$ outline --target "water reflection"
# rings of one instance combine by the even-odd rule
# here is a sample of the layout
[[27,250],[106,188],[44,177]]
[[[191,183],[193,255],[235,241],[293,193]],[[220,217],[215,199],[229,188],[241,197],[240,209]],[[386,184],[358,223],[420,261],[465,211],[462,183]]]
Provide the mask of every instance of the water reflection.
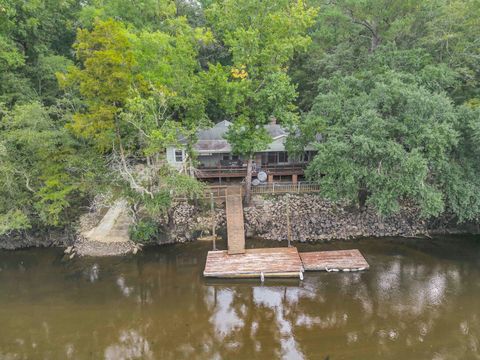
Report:
[[106,360],[141,359],[155,359],[153,353],[147,340],[134,330],[125,330],[120,333],[118,342],[107,347],[105,351],[104,357]]
[[[205,281],[201,275],[206,247],[181,246],[146,252],[141,257],[93,260],[80,259],[75,262],[57,263],[55,252],[36,252],[32,257],[0,254],[0,338],[0,359],[18,358],[127,359],[366,359],[480,359],[480,295],[478,258],[480,251],[477,241],[461,243],[471,257],[460,251],[456,260],[450,248],[443,249],[448,257],[439,252],[439,243],[423,244],[420,252],[414,242],[400,246],[393,242],[372,241],[356,244],[366,255],[372,266],[371,271],[360,273],[309,273],[303,282],[268,280],[263,286],[257,281]],[[20,260],[24,270],[17,270]],[[317,245],[318,250],[328,245]]]
[[220,290],[215,296],[215,301],[216,305],[213,310],[212,316],[210,317],[210,321],[215,327],[216,332],[220,339],[224,339],[228,335],[229,335],[236,329],[240,329],[244,324],[237,314],[233,305],[235,292],[231,290]]

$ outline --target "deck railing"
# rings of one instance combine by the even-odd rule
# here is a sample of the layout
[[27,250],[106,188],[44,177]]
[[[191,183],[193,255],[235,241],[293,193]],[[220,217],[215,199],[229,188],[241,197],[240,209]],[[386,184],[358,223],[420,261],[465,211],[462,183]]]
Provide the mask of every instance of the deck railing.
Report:
[[[320,186],[317,184],[309,182],[299,182],[295,183],[287,182],[276,182],[272,183],[268,183],[252,186],[252,195],[261,195],[270,194],[274,195],[292,193],[316,193],[320,191]],[[221,199],[226,197],[229,186],[225,185],[210,185],[205,188],[203,195],[196,198],[201,199],[209,199],[213,193],[213,198],[217,199]],[[187,200],[187,198],[183,196],[174,197],[178,200]],[[244,190],[243,186],[238,188],[240,188],[242,192],[242,197],[244,194]]]
[[257,185],[252,187],[252,194],[274,194],[297,193],[314,193],[320,191],[320,185],[309,182],[285,183],[287,182],[275,182],[273,183],[269,183]]

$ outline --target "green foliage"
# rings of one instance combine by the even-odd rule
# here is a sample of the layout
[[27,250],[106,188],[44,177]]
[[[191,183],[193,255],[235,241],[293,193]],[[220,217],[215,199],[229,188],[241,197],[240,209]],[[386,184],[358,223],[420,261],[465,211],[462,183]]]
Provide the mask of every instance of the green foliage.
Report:
[[480,108],[472,109],[464,106],[457,109],[457,120],[454,125],[458,135],[458,143],[451,155],[449,160],[438,172],[439,181],[443,188],[448,208],[452,210],[457,216],[459,221],[472,220],[478,220],[480,216],[480,130]]
[[209,32],[204,29],[192,28],[185,18],[166,13],[163,24],[153,30],[148,26],[138,29],[113,19],[100,20],[104,14],[115,10],[114,5],[129,7],[127,3],[104,2],[106,7],[99,9],[99,17],[93,23],[92,28],[79,30],[74,48],[81,66],[70,67],[67,73],[57,75],[65,89],[73,93],[78,92],[85,105],[76,112],[69,126],[73,132],[87,139],[96,146],[99,152],[112,155],[116,181],[113,186],[122,188],[124,196],[137,208],[141,205],[153,217],[168,211],[174,193],[191,197],[195,192],[196,181],[184,175],[178,174],[165,167],[165,147],[177,144],[180,137],[193,138],[197,128],[205,123],[203,91],[198,76],[199,64],[197,59],[199,42],[209,42]]
[[86,110],[75,114],[71,127],[74,132],[86,138],[91,138],[99,149],[105,151],[113,147],[118,139],[117,135],[120,130],[116,123],[118,114],[126,102],[132,87],[142,87],[141,80],[139,76],[132,71],[136,64],[133,53],[129,33],[123,24],[112,20],[96,22],[94,30],[79,30],[75,47],[77,57],[83,64],[83,68],[70,67],[68,74],[58,74],[59,80],[63,87],[78,87],[79,94],[86,101]]
[[[273,117],[284,124],[293,124],[297,119],[297,109],[293,102],[297,95],[295,88],[286,72],[289,62],[296,52],[305,50],[311,40],[306,33],[308,27],[312,25],[316,13],[315,9],[306,7],[302,1],[268,1],[260,2],[252,0],[239,2],[231,0],[212,2],[206,11],[206,16],[214,31],[230,52],[230,66],[210,65],[211,83],[215,88],[212,92],[217,103],[223,108],[226,116],[234,118],[236,122],[230,129],[227,137],[235,153],[250,156],[256,151],[265,149],[270,141],[263,127]],[[222,97],[222,93],[228,97],[226,101]],[[230,77],[225,73],[230,72]]]
[[454,129],[455,111],[449,99],[439,94],[434,94],[416,85],[406,83],[391,73],[374,79],[372,88],[360,80],[344,78],[334,80],[336,87],[318,96],[310,114],[311,117],[321,117],[326,124],[325,141],[318,145],[318,153],[308,171],[309,175],[321,183],[324,194],[332,198],[355,201],[364,194],[369,194],[365,204],[375,207],[381,214],[390,214],[399,210],[400,201],[409,200],[418,204],[426,215],[437,215],[442,212],[444,206],[441,192],[435,184],[435,173],[448,159],[448,155],[458,141],[458,135]]
[[129,230],[130,239],[136,243],[140,243],[144,244],[153,242],[157,239],[160,233],[159,226],[156,222],[150,219],[139,220],[135,225],[134,223]]
[[71,45],[75,36],[74,21],[81,6],[80,2],[73,0],[53,0],[31,1],[0,0],[0,101],[12,107],[17,102],[28,102],[34,100],[44,100],[49,101],[49,105],[53,103],[54,97],[58,96],[58,86],[53,76],[54,72],[61,70],[71,54]]
[[0,168],[2,175],[0,182],[0,213],[4,219],[11,221],[2,221],[4,233],[7,225],[11,227],[10,230],[18,230],[35,225],[44,224],[54,226],[62,225],[72,220],[67,213],[72,206],[78,206],[78,200],[84,194],[88,193],[90,181],[96,178],[94,174],[95,162],[93,155],[86,150],[67,133],[64,128],[56,126],[54,119],[47,108],[37,103],[16,106],[12,111],[4,111],[0,121],[0,131],[2,135],[0,157]]
[[0,0],[0,205],[0,235],[47,226],[68,226],[91,195],[109,188],[130,200],[132,207],[144,210],[151,219],[167,213],[174,196],[193,198],[203,193],[203,186],[184,172],[179,173],[165,165],[165,147],[179,145],[179,139],[185,140],[189,160],[196,159],[192,147],[197,129],[228,118],[234,121],[226,136],[235,153],[248,157],[268,147],[271,139],[263,127],[273,119],[292,130],[287,145],[291,155],[301,155],[307,145],[317,146],[318,154],[307,171],[310,178],[321,183],[324,195],[374,207],[380,214],[392,214],[406,201],[416,203],[426,216],[452,211],[461,222],[480,218],[480,20],[479,0],[434,0],[430,2],[373,0],[310,1],[278,0],[212,0],[196,2],[184,0],[88,0],[53,0],[31,1]]
[[0,236],[7,235],[11,234],[12,232],[24,230],[28,229],[31,227],[29,219],[26,214],[25,214],[20,210],[10,210],[5,213],[0,214]]
[[421,38],[421,42],[435,57],[438,62],[444,63],[457,70],[460,81],[455,87],[451,89],[451,96],[458,103],[467,102],[480,99],[480,74],[479,70],[480,66],[480,47],[478,43],[480,31],[480,5],[478,0],[456,0],[454,1],[439,1],[439,6],[434,11],[435,16],[431,16],[426,23],[426,34]]
[[105,20],[110,18],[114,18],[126,24],[130,24],[139,29],[156,30],[161,27],[164,21],[175,16],[176,10],[175,2],[168,0],[146,0],[139,2],[133,2],[129,0],[94,0],[88,2],[89,4],[83,8],[79,16],[81,23],[86,27],[92,27],[95,21],[100,19]]
[[[76,112],[72,126],[74,132],[93,141],[101,151],[107,151],[121,145],[134,144],[129,135],[137,133],[139,123],[132,124],[132,116],[142,120],[148,120],[149,129],[141,129],[148,138],[153,130],[158,138],[158,129],[175,121],[177,127],[194,129],[204,122],[204,100],[196,72],[198,71],[197,50],[199,40],[208,41],[208,34],[189,27],[184,19],[169,22],[172,26],[168,31],[138,32],[127,28],[123,23],[109,19],[96,21],[92,30],[85,29],[79,30],[75,47],[77,58],[83,65],[82,67],[70,67],[68,73],[58,75],[60,81],[65,89],[78,92],[85,101],[86,109]],[[156,113],[155,130],[152,126],[152,120],[137,112],[146,112],[138,107],[148,107],[150,112],[161,105],[160,113]],[[133,130],[131,125],[138,127]]]
[[474,149],[476,128],[479,117],[476,111],[478,82],[478,69],[475,42],[479,34],[478,21],[480,10],[476,1],[435,1],[431,4],[415,2],[390,2],[382,0],[356,1],[344,0],[322,6],[312,35],[313,43],[307,54],[296,57],[291,74],[299,84],[300,106],[307,111],[299,128],[301,136],[291,136],[288,147],[297,152],[308,143],[315,142],[316,134],[322,133],[324,139],[318,146],[318,154],[308,170],[309,176],[322,184],[323,193],[330,198],[348,200],[361,205],[370,205],[383,214],[390,214],[399,210],[400,204],[406,201],[417,204],[425,216],[437,215],[446,210],[454,213],[459,221],[472,220],[479,217],[479,170],[478,151]]

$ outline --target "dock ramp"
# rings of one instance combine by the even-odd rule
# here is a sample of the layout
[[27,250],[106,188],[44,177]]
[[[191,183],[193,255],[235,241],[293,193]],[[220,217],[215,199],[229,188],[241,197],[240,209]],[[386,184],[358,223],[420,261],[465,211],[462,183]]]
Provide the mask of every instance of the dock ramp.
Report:
[[227,232],[228,251],[228,255],[245,254],[245,235],[242,200],[242,192],[240,187],[232,187],[227,189],[226,204]]

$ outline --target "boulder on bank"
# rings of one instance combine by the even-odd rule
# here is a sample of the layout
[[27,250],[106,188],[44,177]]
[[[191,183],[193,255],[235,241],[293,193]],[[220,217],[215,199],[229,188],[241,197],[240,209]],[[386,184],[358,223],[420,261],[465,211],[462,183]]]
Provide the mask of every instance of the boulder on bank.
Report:
[[[226,221],[225,210],[222,208],[216,207],[214,217],[212,217],[210,210],[204,210],[187,202],[179,202],[173,205],[170,219],[166,219],[164,224],[165,228],[169,228],[168,236],[172,242],[184,242],[194,240],[195,234],[210,235],[214,223],[217,230],[226,226]],[[171,222],[168,224],[168,220]]]
[[79,238],[75,244],[75,248],[74,249],[77,255],[82,256],[114,256],[123,255],[134,252],[137,248],[136,244],[131,241],[121,242],[105,242],[88,240]]

